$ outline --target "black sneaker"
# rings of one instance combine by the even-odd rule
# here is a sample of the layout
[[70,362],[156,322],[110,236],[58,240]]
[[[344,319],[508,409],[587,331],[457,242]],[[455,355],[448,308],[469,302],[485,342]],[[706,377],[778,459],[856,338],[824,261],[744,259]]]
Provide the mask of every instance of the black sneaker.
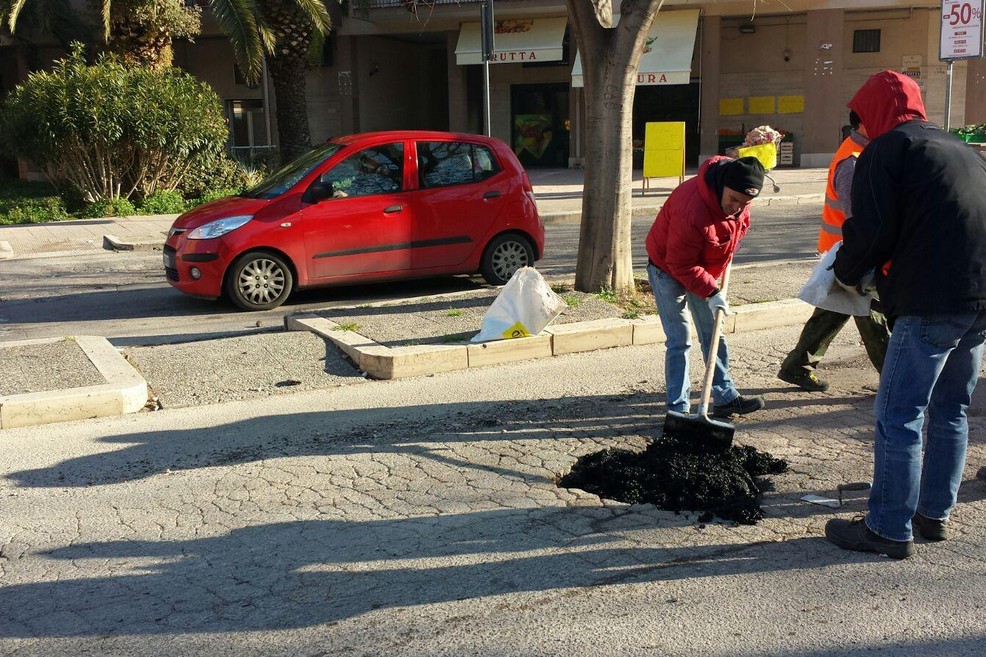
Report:
[[793,371],[782,368],[777,374],[777,378],[788,383],[798,386],[809,392],[826,392],[829,388],[829,384],[826,380],[819,379],[814,371],[801,368],[797,371]]
[[712,416],[718,418],[727,418],[735,414],[745,415],[762,409],[765,405],[765,401],[760,397],[744,397],[740,395],[732,401],[726,404],[720,405],[714,405],[713,409]]
[[832,543],[841,548],[856,551],[882,554],[895,559],[902,559],[912,556],[914,552],[913,541],[895,541],[881,537],[870,530],[861,516],[852,520],[836,519],[829,520],[825,526],[825,537]]
[[912,527],[920,536],[926,540],[933,541],[942,541],[947,540],[948,534],[945,520],[940,520],[928,518],[916,512],[912,519]]

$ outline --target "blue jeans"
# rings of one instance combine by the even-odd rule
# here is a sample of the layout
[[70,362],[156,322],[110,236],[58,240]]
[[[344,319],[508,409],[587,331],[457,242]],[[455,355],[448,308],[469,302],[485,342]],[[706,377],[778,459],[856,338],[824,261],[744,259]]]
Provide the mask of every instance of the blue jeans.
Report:
[[[946,519],[956,502],[964,468],[968,438],[967,410],[979,375],[986,329],[986,310],[925,317],[903,316],[897,319],[891,335],[875,405],[876,420],[874,474],[866,523],[873,532],[888,539],[906,542],[912,538],[911,518],[916,511],[930,519]],[[927,409],[928,415],[927,443],[922,464],[922,433]]]
[[[689,292],[671,276],[652,264],[648,264],[648,276],[666,338],[665,371],[667,398],[667,410],[688,413],[690,409],[689,353],[691,345],[689,319],[686,310],[686,303],[696,327],[702,350],[703,358],[707,359],[713,330],[713,316],[706,300]],[[728,349],[724,338],[720,338],[713,379],[712,398],[715,405],[728,404],[740,396],[728,373]]]

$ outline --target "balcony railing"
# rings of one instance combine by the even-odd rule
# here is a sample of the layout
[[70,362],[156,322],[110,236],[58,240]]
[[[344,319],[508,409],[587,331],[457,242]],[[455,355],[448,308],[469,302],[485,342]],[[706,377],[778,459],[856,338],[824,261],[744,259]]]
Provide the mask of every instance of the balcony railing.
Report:
[[476,4],[485,0],[355,0],[353,3],[354,7],[370,9],[382,8],[405,7],[412,8],[415,4],[418,9],[424,8],[434,5],[459,5]]

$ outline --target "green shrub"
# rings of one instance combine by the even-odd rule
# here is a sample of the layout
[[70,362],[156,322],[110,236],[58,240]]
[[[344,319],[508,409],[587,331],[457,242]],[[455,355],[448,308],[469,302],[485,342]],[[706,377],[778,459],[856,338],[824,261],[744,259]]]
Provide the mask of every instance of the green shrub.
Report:
[[123,198],[116,198],[114,199],[104,199],[88,205],[79,213],[82,217],[89,218],[118,217],[137,215],[137,211],[133,204],[127,199]]
[[65,219],[69,216],[64,203],[60,196],[48,196],[44,197],[21,197],[0,202],[0,224],[15,224],[38,223]]
[[178,188],[185,198],[197,198],[205,196],[212,190],[236,189],[238,191],[244,189],[239,163],[230,157],[224,150],[220,152],[196,157],[191,164],[188,172],[179,183]]
[[216,189],[207,191],[203,196],[187,201],[187,208],[190,209],[209,202],[237,194],[242,190],[231,188],[225,189]]
[[164,190],[156,192],[150,196],[144,199],[140,205],[140,211],[145,214],[177,214],[183,212],[186,208],[186,201],[178,191],[172,190]]
[[145,198],[160,190],[176,189],[195,164],[221,158],[228,134],[220,99],[210,87],[176,68],[157,71],[144,67],[126,67],[113,57],[103,56],[92,67],[85,63],[81,45],[74,44],[70,56],[55,63],[53,70],[34,72],[5,99],[0,117],[0,147],[10,155],[33,161],[57,187],[73,190],[84,201],[91,202],[119,198]]

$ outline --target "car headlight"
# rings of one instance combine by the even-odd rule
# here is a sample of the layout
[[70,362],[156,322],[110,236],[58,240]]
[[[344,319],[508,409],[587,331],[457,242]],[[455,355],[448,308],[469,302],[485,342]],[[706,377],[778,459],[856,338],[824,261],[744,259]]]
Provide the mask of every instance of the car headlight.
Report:
[[187,237],[189,239],[211,239],[219,237],[228,233],[246,224],[252,219],[252,215],[243,215],[224,218],[207,223],[192,230]]

